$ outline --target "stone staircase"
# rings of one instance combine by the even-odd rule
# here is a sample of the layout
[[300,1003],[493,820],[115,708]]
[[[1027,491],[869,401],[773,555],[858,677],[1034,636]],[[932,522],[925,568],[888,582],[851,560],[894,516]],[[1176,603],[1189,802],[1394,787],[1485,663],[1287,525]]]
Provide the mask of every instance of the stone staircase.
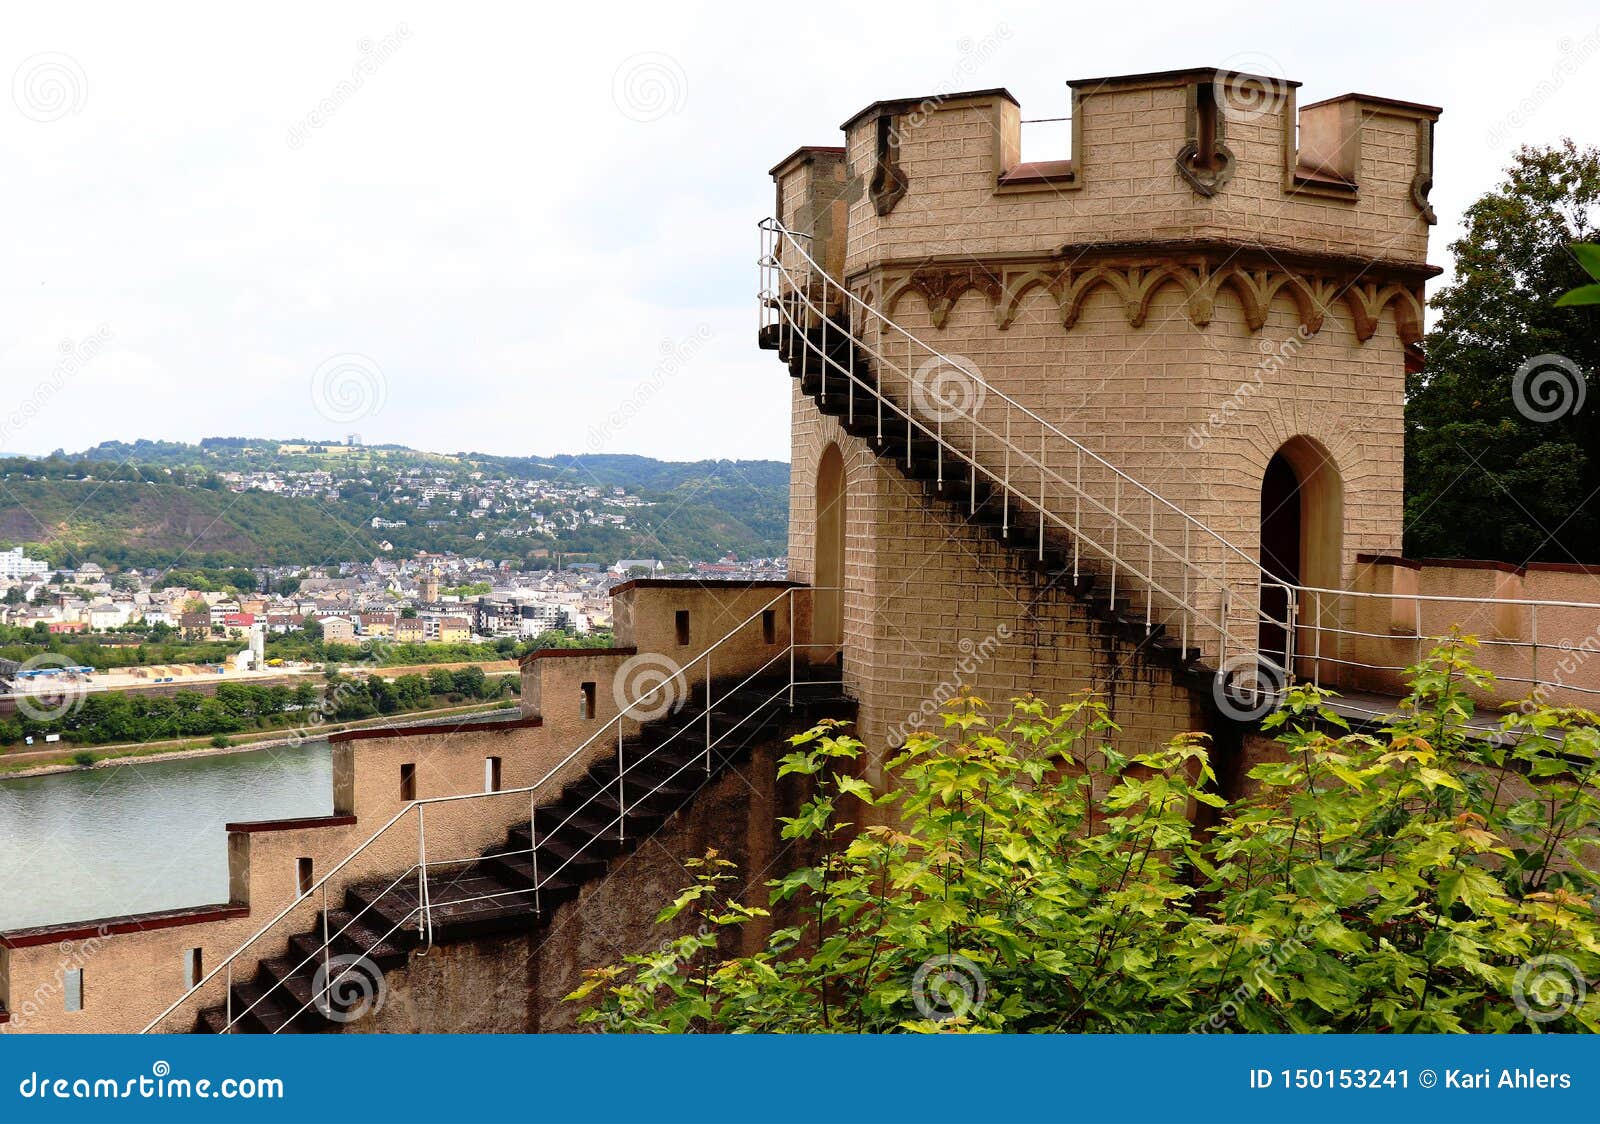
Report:
[[[882,459],[890,461],[931,499],[942,503],[958,518],[1014,550],[1029,567],[1078,600],[1097,623],[1111,635],[1133,647],[1135,658],[1169,672],[1176,684],[1209,694],[1217,670],[1203,661],[1200,648],[1183,646],[1161,621],[1151,621],[1122,588],[1114,596],[1095,563],[1093,550],[1074,551],[1068,534],[1054,521],[1043,519],[1036,508],[1013,497],[1007,505],[1002,487],[984,478],[970,479],[955,454],[945,452],[941,482],[939,440],[932,428],[914,418],[907,424],[908,407],[886,396],[882,437],[878,436],[878,399],[882,392],[874,372],[873,355],[853,339],[847,317],[834,314],[826,325],[801,329],[788,318],[761,327],[758,342],[762,349],[775,351],[821,414],[838,419],[845,431],[861,439]],[[823,374],[828,371],[826,396]]]
[[[587,884],[605,877],[612,860],[625,855],[691,803],[701,789],[747,758],[756,747],[809,728],[822,718],[852,718],[855,708],[837,681],[795,685],[793,709],[788,704],[788,678],[713,683],[709,735],[714,748],[706,771],[707,728],[704,684],[695,688],[679,711],[643,725],[622,744],[623,792],[619,793],[619,758],[610,754],[564,788],[558,799],[537,809],[539,891],[535,905],[533,827],[527,820],[510,828],[504,841],[487,849],[471,864],[429,873],[428,912],[435,945],[482,936],[538,932],[559,905],[576,899]],[[232,1028],[226,1004],[200,1011],[195,1030],[204,1033],[326,1032],[347,1020],[353,989],[341,989],[336,966],[333,986],[317,990],[317,975],[325,960],[323,933],[336,934],[327,946],[328,958],[364,958],[383,973],[402,966],[421,944],[418,884],[412,877],[349,887],[340,909],[331,909],[308,930],[292,937],[284,954],[260,962],[254,977],[232,983]],[[619,833],[620,799],[626,799],[626,813]]]

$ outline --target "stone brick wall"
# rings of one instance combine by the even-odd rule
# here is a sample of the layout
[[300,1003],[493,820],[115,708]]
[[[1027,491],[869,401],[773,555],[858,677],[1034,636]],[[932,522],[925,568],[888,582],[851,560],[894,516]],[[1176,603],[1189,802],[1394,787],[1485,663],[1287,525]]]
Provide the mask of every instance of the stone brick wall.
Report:
[[[691,917],[658,926],[653,917],[694,879],[686,863],[712,849],[738,866],[733,895],[749,903],[766,905],[765,881],[816,859],[809,846],[780,838],[778,816],[794,815],[806,791],[801,777],[777,778],[777,758],[789,748],[781,743],[757,748],[746,765],[721,777],[638,848],[613,858],[607,876],[586,886],[580,897],[555,909],[548,926],[536,935],[474,938],[412,954],[406,965],[385,973],[386,1000],[380,1012],[341,1028],[348,1033],[566,1033],[585,1029],[576,1022],[581,1009],[563,999],[582,982],[584,970],[616,962],[625,955],[651,951],[693,927]],[[781,915],[748,925],[721,950],[729,956],[761,947],[774,924],[792,923]]]
[[913,730],[942,728],[933,714],[938,701],[967,687],[1003,715],[1011,698],[1032,693],[1057,702],[1091,688],[1109,697],[1126,747],[1146,746],[1203,726],[1203,718],[1188,692],[1132,655],[1131,646],[1105,634],[1069,594],[1028,569],[1019,556],[928,499],[917,486],[818,411],[808,399],[797,396],[794,406],[794,474],[796,503],[791,516],[791,573],[806,576],[812,563],[814,507],[806,503],[807,485],[828,442],[841,447],[847,471],[844,681],[860,703],[859,733],[875,757]]
[[[810,162],[779,165],[784,218],[832,211],[840,195],[848,202],[848,228],[828,227],[810,248],[820,262],[844,258],[843,279],[865,303],[896,322],[888,328],[859,312],[855,319],[879,355],[874,372],[889,398],[927,419],[928,380],[950,365],[975,371],[986,385],[960,417],[940,421],[940,435],[990,476],[1038,497],[1058,524],[1070,524],[1087,563],[1105,582],[1114,552],[1135,579],[1119,574],[1119,588],[1176,632],[1179,605],[1193,605],[1212,633],[1189,636],[1214,661],[1255,647],[1262,475],[1276,451],[1306,449],[1331,482],[1332,512],[1303,534],[1301,585],[1346,588],[1359,553],[1391,552],[1399,547],[1403,516],[1403,394],[1407,347],[1421,336],[1433,124],[1438,110],[1354,94],[1297,110],[1294,82],[1196,70],[1073,82],[1073,148],[1054,164],[1020,165],[1020,107],[1004,90],[874,104],[845,124],[847,168],[819,178]],[[838,431],[796,401],[791,556],[807,572],[815,457]],[[851,493],[851,549],[882,543],[906,516],[865,482]],[[1212,120],[1226,172],[1207,183],[1179,158]],[[920,571],[879,575],[857,595],[853,636],[865,636],[880,605],[884,577],[921,581]],[[1207,119],[1204,102],[1221,97],[1221,109]]]
[[[240,957],[236,973],[242,979],[254,974],[257,960],[282,954],[290,936],[310,929],[325,901],[322,891],[298,901],[299,861],[309,858],[313,882],[334,871],[325,899],[337,908],[349,886],[391,879],[417,862],[419,824],[425,832],[430,863],[470,858],[530,816],[534,802],[552,799],[593,761],[616,750],[610,735],[576,753],[619,712],[618,678],[634,648],[564,652],[526,661],[524,715],[517,721],[492,726],[458,723],[394,730],[370,729],[333,737],[333,816],[317,820],[230,824],[226,836],[230,868],[230,901],[163,913],[101,919],[0,933],[0,1003],[12,1016],[0,1033],[125,1033],[137,1031],[183,994],[185,954],[198,947],[207,974],[287,908],[287,914]],[[783,592],[783,583],[719,583],[711,588],[682,583],[642,581],[619,588],[619,636],[669,646],[662,655],[683,667],[684,690],[696,688],[704,671],[693,658]],[[718,678],[756,672],[789,643],[789,615],[776,616],[770,643],[758,617],[718,652],[712,673]],[[501,790],[524,788],[550,777],[538,794],[504,792],[475,799],[409,807],[401,783],[402,767],[410,766],[416,799],[486,792],[486,758],[501,759]],[[223,977],[176,1012],[162,1030],[188,1031],[200,1009],[222,1002]],[[83,970],[83,1010],[64,1011],[61,975]],[[691,614],[691,644],[676,646],[676,613],[685,607]],[[798,593],[795,629],[803,642],[809,630],[809,602]],[[592,711],[581,706],[585,682],[594,685]],[[787,676],[786,659],[771,669]]]

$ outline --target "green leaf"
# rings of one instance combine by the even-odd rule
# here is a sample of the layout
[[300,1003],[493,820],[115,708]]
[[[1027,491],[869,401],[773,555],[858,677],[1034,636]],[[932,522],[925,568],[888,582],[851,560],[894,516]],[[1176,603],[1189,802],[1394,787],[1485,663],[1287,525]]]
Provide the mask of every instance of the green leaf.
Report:
[[1578,242],[1570,246],[1571,252],[1588,274],[1596,280],[1600,282],[1600,243],[1586,242]]
[[864,802],[871,805],[874,801],[875,795],[871,788],[865,781],[853,776],[839,776],[837,780],[838,787],[842,792],[854,795]]
[[1561,295],[1554,303],[1558,307],[1568,307],[1600,305],[1600,284],[1588,284],[1577,288]]

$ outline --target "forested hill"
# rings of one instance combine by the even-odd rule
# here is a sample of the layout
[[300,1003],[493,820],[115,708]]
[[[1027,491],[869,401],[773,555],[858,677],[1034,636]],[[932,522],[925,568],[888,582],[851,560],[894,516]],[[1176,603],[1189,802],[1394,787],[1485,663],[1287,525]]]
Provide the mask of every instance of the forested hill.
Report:
[[777,461],[667,461],[617,454],[510,457],[470,452],[440,454],[393,446],[350,446],[310,439],[212,438],[196,444],[145,441],[104,443],[78,453],[0,459],[0,546],[22,545],[60,565],[87,561],[120,566],[315,564],[371,560],[388,542],[393,557],[425,549],[538,564],[552,556],[609,563],[620,557],[658,557],[671,561],[710,559],[731,551],[743,558],[783,554],[788,518],[788,465]]
[[60,566],[92,561],[105,566],[164,567],[175,565],[218,566],[282,565],[371,560],[378,551],[374,535],[360,523],[338,515],[339,505],[252,492],[234,493],[216,486],[89,479],[26,479],[8,473],[0,494],[0,544],[22,546]]

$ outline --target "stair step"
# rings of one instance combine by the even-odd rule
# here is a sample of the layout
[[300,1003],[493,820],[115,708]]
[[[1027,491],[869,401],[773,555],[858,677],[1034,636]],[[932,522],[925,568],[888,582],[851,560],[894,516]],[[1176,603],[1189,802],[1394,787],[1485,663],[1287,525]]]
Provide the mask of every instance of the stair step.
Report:
[[233,1029],[235,1033],[276,1033],[295,1030],[295,1026],[304,1016],[292,1018],[298,1004],[290,1007],[290,997],[281,989],[269,990],[270,984],[264,985],[254,980],[233,983],[232,990]]
[[[543,844],[539,850],[538,876],[542,884],[558,881],[575,886],[594,878],[603,876],[607,866],[605,860],[594,857],[588,849],[581,851],[571,845],[562,845],[559,849]],[[504,872],[503,879],[509,886],[528,887],[534,885],[534,866],[532,853],[524,849],[514,853],[501,855],[492,860]]]
[[[273,994],[283,998],[290,1010],[302,1015],[320,1013],[312,987],[324,964],[320,952],[308,962],[306,957],[294,955],[269,959],[261,964],[261,971],[274,987]],[[328,962],[336,974],[340,969],[340,965],[333,965],[331,953]]]
[[197,1021],[196,1032],[220,1035],[227,1032],[226,1019],[226,1010],[222,1007],[215,1007],[202,1010]]
[[[536,910],[531,828],[527,822],[509,828],[505,839],[468,864],[428,867],[428,911],[420,911],[417,875],[346,888],[343,907],[326,912],[330,955],[363,955],[383,970],[405,963],[418,939],[419,922],[427,916],[435,942],[486,934],[524,932],[564,902],[578,898],[584,885],[606,874],[608,858],[656,831],[668,816],[693,799],[704,782],[705,687],[694,690],[690,703],[699,710],[643,724],[640,736],[623,740],[623,761],[630,764],[626,839],[617,838],[616,760],[604,759],[571,785],[558,803],[537,809],[539,885]],[[850,718],[853,706],[838,678],[789,688],[787,677],[747,684],[714,682],[710,692],[712,737],[721,740],[712,753],[714,772],[747,753],[753,744],[770,741],[777,729],[801,729],[816,716]],[[232,986],[234,1012],[259,1004],[236,1022],[235,1033],[327,1030],[330,1024],[316,1008],[313,985],[325,955],[321,916],[309,931],[292,935],[285,953],[259,962],[256,977]],[[225,1007],[204,1008],[196,1017],[196,1031],[215,1033],[224,1031]],[[582,808],[568,797],[588,802]]]

